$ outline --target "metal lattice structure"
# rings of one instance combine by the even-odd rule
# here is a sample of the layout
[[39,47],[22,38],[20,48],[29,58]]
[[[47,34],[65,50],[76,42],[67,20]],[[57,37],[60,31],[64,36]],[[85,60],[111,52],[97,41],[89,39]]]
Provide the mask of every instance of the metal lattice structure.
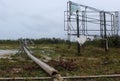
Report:
[[[117,11],[105,11],[101,10],[91,7],[80,4],[78,4],[70,1],[68,2],[67,3],[67,11],[64,12],[64,30],[67,31],[68,38],[70,41],[70,37],[73,36],[77,36],[78,33],[77,33],[79,30],[79,35],[92,36],[98,36],[102,38],[103,39],[109,36],[114,36],[118,35],[119,27],[119,12]],[[79,22],[79,28],[77,28],[77,16],[78,14]]]

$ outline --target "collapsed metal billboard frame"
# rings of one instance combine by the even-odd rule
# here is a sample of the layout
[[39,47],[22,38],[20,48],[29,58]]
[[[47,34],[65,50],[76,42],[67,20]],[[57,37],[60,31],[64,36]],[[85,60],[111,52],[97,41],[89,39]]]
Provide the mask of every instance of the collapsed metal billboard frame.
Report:
[[[81,4],[75,3],[71,1],[68,1],[67,4],[67,11],[64,12],[64,30],[67,31],[68,38],[70,41],[70,37],[73,36],[77,36],[77,34],[81,35],[90,36],[98,36],[102,38],[102,39],[106,39],[104,38],[110,36],[114,36],[118,35],[119,27],[119,12],[117,11],[107,11],[101,10],[88,6],[83,5]],[[77,24],[77,16],[78,14],[79,22],[79,29],[78,31]],[[76,32],[80,31],[79,32],[79,33]],[[96,33],[96,34],[94,33],[95,31]]]

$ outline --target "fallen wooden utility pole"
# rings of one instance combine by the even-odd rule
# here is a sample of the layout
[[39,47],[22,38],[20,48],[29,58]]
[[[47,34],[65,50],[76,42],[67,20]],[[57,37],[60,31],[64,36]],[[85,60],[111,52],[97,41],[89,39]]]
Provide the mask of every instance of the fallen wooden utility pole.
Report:
[[83,76],[69,76],[63,77],[61,78],[68,79],[90,79],[103,78],[115,78],[119,77],[120,79],[120,74],[112,74],[110,75],[95,75]]
[[[54,68],[43,62],[39,59],[33,56],[30,52],[27,46],[25,45],[27,44],[23,44],[23,48],[26,53],[29,57],[30,58],[36,63],[45,71],[52,77],[54,81],[63,81],[62,77],[61,76],[58,72],[58,71],[54,69]],[[22,41],[23,43],[25,42],[23,41]]]
[[[72,80],[77,79],[91,79],[104,78],[120,78],[120,74],[114,74],[110,75],[97,75],[83,76],[65,76],[61,78],[68,80],[66,79],[72,79],[70,80],[74,79]],[[0,77],[0,80],[52,80],[52,78],[50,77],[20,77],[6,78]]]
[[50,77],[7,77],[9,78],[0,77],[0,80],[52,80],[52,78]]
[[25,46],[24,49],[28,56],[36,63],[42,68],[51,76],[58,73],[59,72],[45,63],[43,62],[39,59],[35,57],[31,54],[30,53],[26,48]]

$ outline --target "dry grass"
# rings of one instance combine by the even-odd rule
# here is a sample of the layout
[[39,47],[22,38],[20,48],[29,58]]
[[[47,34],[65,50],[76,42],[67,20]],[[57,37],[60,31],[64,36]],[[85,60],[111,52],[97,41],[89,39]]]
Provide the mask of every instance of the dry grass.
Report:
[[[33,51],[35,56],[39,58],[44,58],[41,56],[44,56],[51,57],[53,61],[50,62],[58,61],[56,62],[59,63],[56,67],[56,65],[52,63],[50,63],[48,64],[59,70],[62,76],[75,75],[88,75],[105,74],[111,74],[120,73],[120,69],[119,71],[120,65],[120,48],[110,48],[110,50],[106,53],[103,48],[91,46],[87,46],[83,48],[82,48],[80,56],[76,54],[76,45],[70,46],[72,47],[68,49],[68,46],[64,44],[46,44],[48,45],[43,44],[41,45],[36,45],[35,47],[31,47],[31,48]],[[24,76],[48,76],[43,70],[38,67],[39,66],[35,64],[26,56],[27,55],[23,53],[23,54],[14,55],[13,54],[12,59],[0,59],[0,77],[7,77]],[[68,68],[70,64],[67,66],[62,65],[59,61],[62,57],[63,60],[65,60],[65,64],[70,62],[74,65],[72,66],[76,66],[75,69],[69,70],[69,68]],[[8,48],[12,47],[11,46],[8,45]],[[3,46],[0,47],[1,48],[3,48]],[[58,66],[59,65],[60,63],[60,66]],[[67,67],[68,69],[65,68]]]

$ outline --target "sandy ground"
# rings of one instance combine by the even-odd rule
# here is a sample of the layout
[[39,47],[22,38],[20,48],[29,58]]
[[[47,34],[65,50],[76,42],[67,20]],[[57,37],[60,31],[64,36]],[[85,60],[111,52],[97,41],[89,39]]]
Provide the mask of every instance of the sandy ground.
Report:
[[0,58],[8,58],[12,55],[17,53],[17,50],[0,50]]

